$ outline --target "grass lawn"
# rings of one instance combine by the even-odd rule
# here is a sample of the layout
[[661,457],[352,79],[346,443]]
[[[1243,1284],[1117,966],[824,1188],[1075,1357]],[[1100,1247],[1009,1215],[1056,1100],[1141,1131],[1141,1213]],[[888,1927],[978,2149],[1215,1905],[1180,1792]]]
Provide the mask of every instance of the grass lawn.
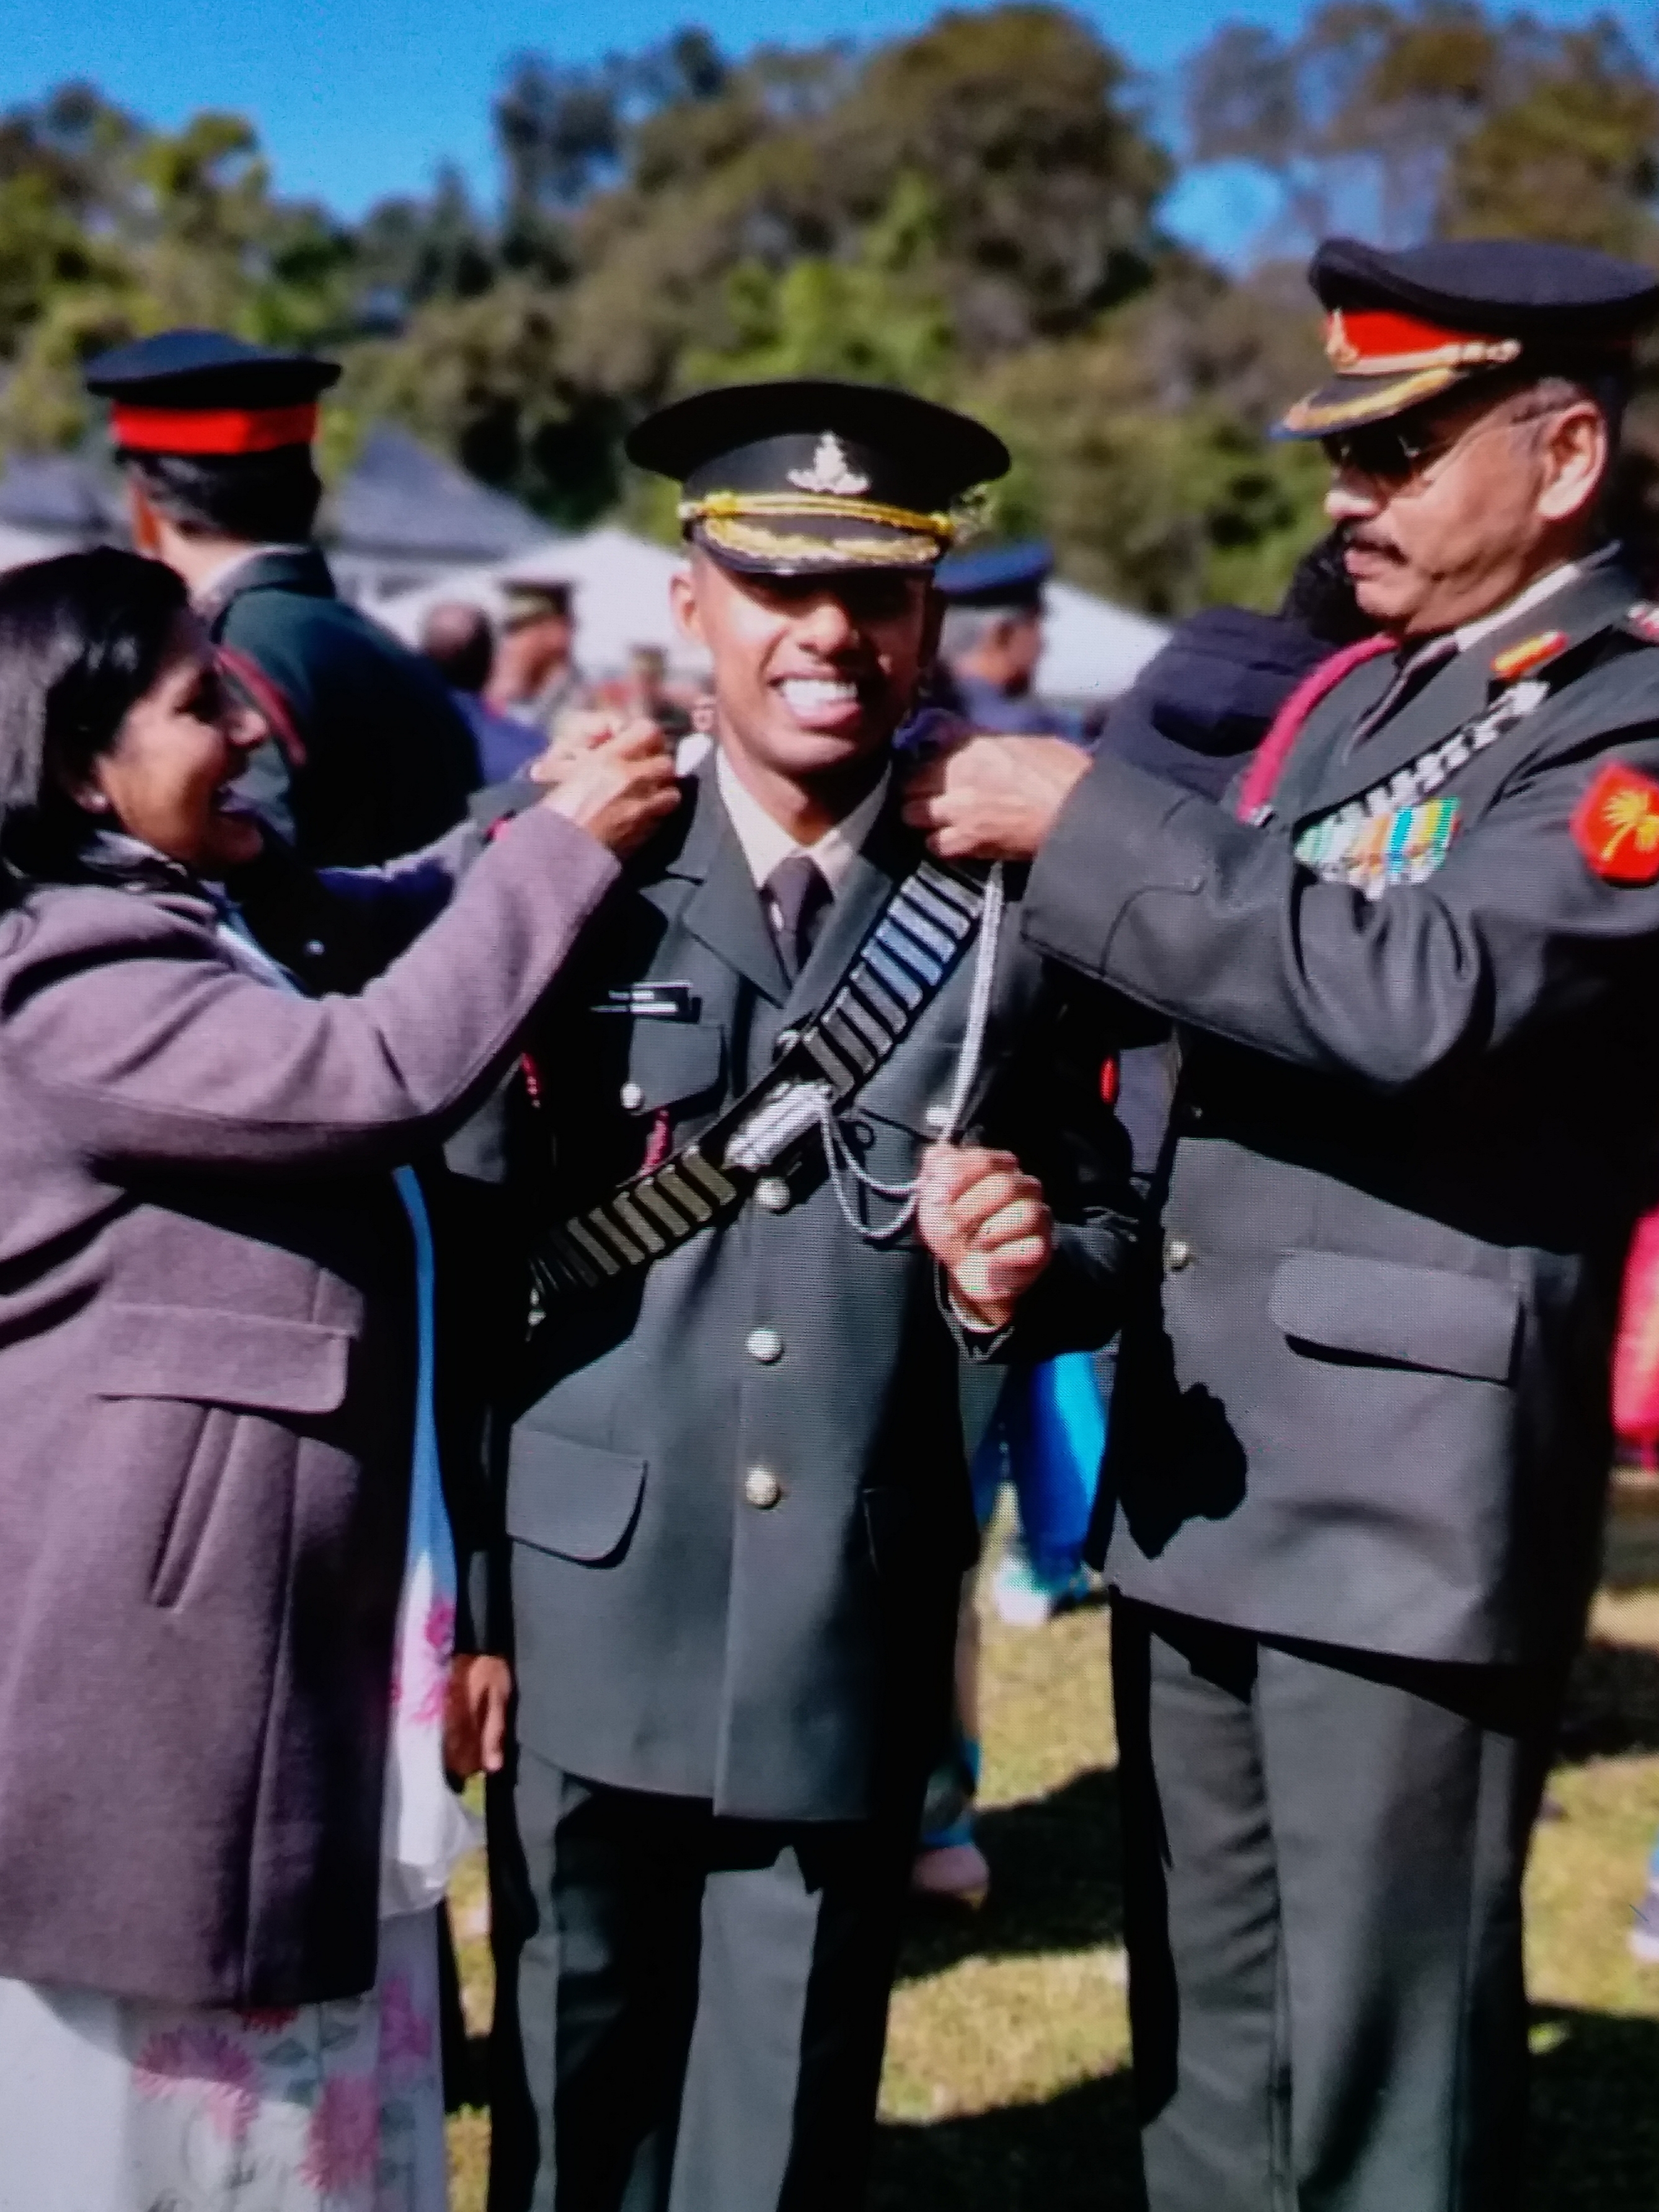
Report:
[[[1105,1612],[1083,1611],[1039,1632],[1011,1632],[990,1618],[985,1634],[984,1844],[996,1873],[991,1902],[977,1919],[918,1919],[894,1996],[871,2212],[1128,2212],[1139,2203],[1129,2078]],[[1607,1575],[1567,1720],[1551,1795],[1561,1814],[1540,1827],[1529,1879],[1529,1971],[1534,2006],[1535,2118],[1530,2212],[1655,2212],[1659,2206],[1659,1972],[1631,1963],[1624,1938],[1659,1814],[1659,1496],[1624,1493],[1610,1534]],[[490,2006],[482,1869],[468,1866],[457,1881],[455,1911],[469,2022],[481,2029]],[[454,2212],[482,2212],[488,2119],[469,2111],[450,2123]]]

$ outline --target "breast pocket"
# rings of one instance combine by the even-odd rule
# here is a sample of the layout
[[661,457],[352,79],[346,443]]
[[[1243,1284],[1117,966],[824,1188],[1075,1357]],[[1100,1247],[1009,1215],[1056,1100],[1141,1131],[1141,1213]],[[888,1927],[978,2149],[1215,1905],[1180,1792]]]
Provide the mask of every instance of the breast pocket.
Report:
[[666,1109],[677,1115],[713,1103],[723,1085],[726,1067],[725,1034],[718,1024],[636,1019],[628,1042],[622,1101],[625,1110],[647,1117]]

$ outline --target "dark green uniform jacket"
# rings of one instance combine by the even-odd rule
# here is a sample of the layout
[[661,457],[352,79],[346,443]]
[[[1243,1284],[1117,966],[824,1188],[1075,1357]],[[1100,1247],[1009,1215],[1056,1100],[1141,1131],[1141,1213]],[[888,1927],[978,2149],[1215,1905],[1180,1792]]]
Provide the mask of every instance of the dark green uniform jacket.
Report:
[[[941,1308],[935,1267],[913,1237],[872,1249],[844,1221],[813,1134],[772,1192],[620,1285],[558,1302],[536,1340],[502,1445],[521,1741],[569,1773],[641,1790],[711,1800],[718,1813],[765,1820],[846,1820],[874,1810],[892,1732],[946,1686],[958,1583],[976,1547],[957,1410],[960,1348]],[[688,805],[643,856],[545,1006],[530,1046],[542,1103],[515,1095],[507,1145],[516,1222],[564,1218],[637,1170],[652,1144],[680,1147],[765,1072],[780,1030],[817,1010],[922,848],[890,801],[841,887],[809,963],[789,989],[745,859],[720,801],[711,763],[687,786]],[[977,1123],[1021,1152],[1070,1226],[1009,1346],[1035,1351],[1100,1342],[1115,1323],[1117,1271],[1131,1244],[1122,1135],[1101,1099],[1101,994],[1052,994],[1010,911],[1003,938]],[[971,991],[971,951],[856,1101],[845,1124],[869,1171],[891,1182],[913,1175],[951,1087]],[[682,987],[649,1000],[661,1013],[610,1012],[643,981]]]
[[315,547],[263,552],[236,568],[203,608],[215,638],[253,669],[243,674],[274,735],[253,757],[241,788],[304,860],[317,866],[367,866],[416,850],[460,821],[479,777],[474,740],[436,670],[338,596],[325,557]]
[[[1255,828],[1108,757],[1078,787],[1034,869],[1024,914],[1027,940],[1185,1024],[1185,1062],[1166,1158],[1165,1228],[1125,1334],[1107,1473],[1117,1503],[1107,1571],[1122,1590],[1152,1604],[1253,1630],[1440,1661],[1494,1662],[1548,1653],[1573,1634],[1592,1574],[1608,1443],[1608,1352],[1621,1261],[1634,1210],[1653,1201],[1649,1170],[1659,1087],[1659,663],[1632,577],[1605,562],[1455,656],[1354,742],[1395,675],[1392,654],[1360,666],[1314,713],[1289,757],[1266,825]],[[1613,762],[1638,772],[1622,804],[1655,819],[1599,860],[1608,823],[1573,819]],[[1385,823],[1369,829],[1340,811],[1369,791]],[[1461,732],[1460,744],[1424,773],[1426,751]]]

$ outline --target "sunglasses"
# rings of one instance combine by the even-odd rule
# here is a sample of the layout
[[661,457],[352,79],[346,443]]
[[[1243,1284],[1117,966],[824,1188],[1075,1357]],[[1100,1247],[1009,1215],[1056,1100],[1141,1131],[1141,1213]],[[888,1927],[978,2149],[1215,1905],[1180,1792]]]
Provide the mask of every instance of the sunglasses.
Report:
[[1459,441],[1421,426],[1412,428],[1387,421],[1322,437],[1320,443],[1328,462],[1339,472],[1351,471],[1385,484],[1402,485],[1451,450]]

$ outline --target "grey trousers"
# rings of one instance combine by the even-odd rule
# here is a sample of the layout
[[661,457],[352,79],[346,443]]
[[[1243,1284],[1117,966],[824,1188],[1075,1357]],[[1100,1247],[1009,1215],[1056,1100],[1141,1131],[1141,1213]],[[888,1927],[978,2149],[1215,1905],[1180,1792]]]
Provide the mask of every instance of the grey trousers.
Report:
[[715,1818],[708,1804],[587,1784],[520,1750],[515,1790],[497,1789],[491,1802],[498,1995],[492,2061],[491,2212],[853,2212],[863,2199],[921,1782],[889,1818],[857,1823],[779,1825]]
[[1151,2212],[1514,2212],[1522,2197],[1527,2039],[1520,1881],[1547,1764],[1556,1700],[1530,1674],[1385,1658],[1266,1638],[1118,1601],[1114,1608],[1114,1686],[1120,1744],[1131,2020],[1145,2179]]

